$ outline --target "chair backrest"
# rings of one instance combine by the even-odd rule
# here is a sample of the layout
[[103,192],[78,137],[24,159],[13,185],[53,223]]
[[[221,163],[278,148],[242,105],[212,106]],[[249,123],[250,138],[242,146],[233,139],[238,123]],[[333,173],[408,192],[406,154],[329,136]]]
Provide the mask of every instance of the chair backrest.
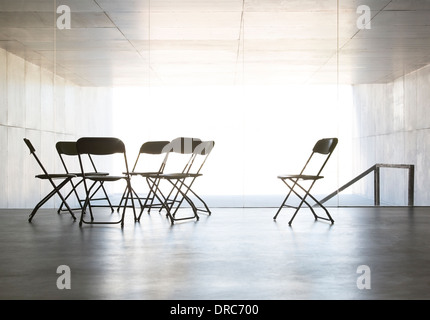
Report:
[[[78,155],[77,146],[77,142],[75,141],[60,141],[56,143],[56,149],[59,155],[62,164],[66,172],[69,173],[70,169],[70,161],[67,166],[64,156],[75,157],[79,156]],[[93,172],[97,172],[96,166],[95,165],[92,159],[90,154],[88,154],[88,158],[92,166]]]
[[29,139],[25,138],[23,139],[25,143],[29,149],[31,154],[34,154],[36,151]]
[[140,148],[139,152],[132,170],[134,172],[137,168],[141,155],[145,154],[150,155],[161,155],[165,154],[164,158],[158,170],[158,172],[162,172],[166,163],[167,159],[168,152],[166,146],[171,142],[169,141],[150,141],[143,143]]
[[66,172],[69,173],[69,169],[63,156],[63,155],[70,156],[77,156],[78,154],[76,146],[76,142],[72,141],[60,141],[56,143],[56,149],[59,156],[62,164]]
[[36,151],[30,140],[26,138],[23,139],[28,148],[29,148],[30,152],[33,156],[44,173],[46,175],[48,175],[48,173],[47,171],[39,159],[36,154]]
[[[198,169],[194,170],[194,173],[200,173],[201,170],[213,148],[216,142],[212,141],[203,141],[196,145],[196,146],[193,151],[194,156],[191,163],[187,169],[189,173],[194,165],[194,167],[198,166]],[[202,159],[199,164],[196,163],[197,157],[198,157],[202,155]]]
[[76,148],[78,153],[82,173],[86,173],[85,172],[83,165],[81,156],[85,154],[89,155],[104,156],[118,154],[123,154],[125,165],[126,173],[128,176],[129,172],[127,158],[126,153],[126,149],[124,144],[121,139],[110,137],[84,137],[77,140],[76,144]]
[[56,148],[59,155],[77,156],[78,154],[75,141],[60,141],[56,143]]
[[166,153],[165,147],[171,142],[169,141],[150,141],[143,143],[140,149],[140,153],[151,154],[161,154]]
[[164,147],[165,148],[167,152],[171,152],[183,154],[193,154],[193,152],[197,145],[198,145],[202,142],[201,139],[197,138],[185,137],[180,137],[173,139],[169,144]]
[[338,142],[338,139],[336,138],[326,138],[324,139],[318,140],[313,149],[313,152],[324,154],[326,155],[332,153],[334,150]]
[[[301,172],[301,174],[304,174],[306,169],[308,168],[311,161],[315,154],[319,154],[323,156],[322,162],[319,162],[319,164],[313,168],[317,171],[316,175],[319,176],[330,158],[338,143],[338,138],[325,138],[317,141],[314,146],[311,154]],[[315,172],[311,173],[315,175]]]
[[[167,145],[164,148],[165,151],[168,152],[169,157],[172,157],[172,154],[183,155],[189,156],[185,159],[188,159],[185,164],[181,159],[180,163],[175,163],[172,165],[178,165],[179,170],[183,173],[188,172],[195,156],[196,156],[194,152],[195,148],[202,142],[200,138],[183,137],[179,137],[174,139]],[[184,158],[181,156],[178,158]],[[169,163],[173,162],[169,160]],[[170,170],[173,172],[174,170]]]
[[215,144],[215,142],[213,141],[203,141],[196,146],[193,152],[194,154],[199,155],[204,155],[208,156],[212,150]]
[[78,154],[103,155],[108,155],[118,153],[125,153],[125,146],[123,142],[118,138],[106,137],[85,137],[79,139],[76,146]]

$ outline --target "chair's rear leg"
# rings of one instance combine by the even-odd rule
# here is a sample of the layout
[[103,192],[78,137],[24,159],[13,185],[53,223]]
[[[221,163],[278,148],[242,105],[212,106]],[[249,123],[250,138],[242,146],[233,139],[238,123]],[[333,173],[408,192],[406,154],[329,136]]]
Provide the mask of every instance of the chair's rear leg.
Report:
[[287,201],[289,197],[293,191],[294,188],[297,183],[298,179],[294,180],[290,180],[293,182],[293,186],[291,186],[284,180],[286,179],[281,179],[282,181],[290,190],[289,192],[282,203],[277,212],[273,218],[275,220]]
[[282,203],[278,209],[274,217],[272,218],[275,220],[276,220],[278,215],[284,206],[291,192],[284,198],[284,199]]
[[127,186],[124,191],[120,201],[117,208],[117,212],[119,212],[119,211],[122,206],[122,204],[124,200],[127,193]]
[[319,201],[314,197],[310,194],[308,195],[324,210],[328,218],[328,219],[322,217],[316,216],[316,218],[318,218],[328,220],[329,220],[333,225],[334,221],[326,207]]
[[113,213],[115,211],[112,204],[106,191],[103,185],[103,183],[101,183],[101,188],[109,205],[110,209],[111,207],[111,212]]
[[44,197],[34,208],[29,216],[29,217],[28,221],[31,222],[31,221],[38,210],[39,209],[56,193],[56,190],[52,190],[49,194]]

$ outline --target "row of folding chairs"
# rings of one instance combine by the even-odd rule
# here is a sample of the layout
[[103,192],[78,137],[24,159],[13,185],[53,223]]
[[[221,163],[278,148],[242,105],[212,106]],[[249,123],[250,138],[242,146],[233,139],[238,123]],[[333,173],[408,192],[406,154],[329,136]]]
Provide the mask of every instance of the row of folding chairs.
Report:
[[[62,202],[59,210],[68,211],[75,220],[75,215],[66,201],[73,193],[79,199],[77,188],[81,183],[85,185],[85,199],[82,205],[79,200],[81,212],[80,224],[85,223],[113,223],[111,222],[95,222],[91,208],[98,206],[93,203],[100,200],[106,200],[113,213],[114,208],[104,187],[104,183],[121,180],[126,180],[126,185],[120,201],[117,210],[123,209],[121,219],[117,223],[124,224],[124,215],[126,207],[131,207],[136,221],[140,221],[141,216],[146,208],[149,214],[152,209],[166,210],[166,214],[173,224],[176,220],[199,219],[198,212],[202,211],[210,215],[211,213],[207,205],[203,200],[192,188],[195,179],[202,175],[201,170],[214,145],[214,141],[201,141],[200,139],[180,137],[171,141],[152,141],[144,143],[140,149],[132,170],[128,170],[125,147],[121,140],[114,138],[83,138],[75,142],[58,142],[56,146],[65,170],[63,174],[49,174],[45,169],[35,153],[35,149],[28,139],[23,139],[43,170],[43,174],[37,175],[39,179],[49,180],[54,189],[38,203],[30,215],[29,222],[40,207],[56,194],[61,198]],[[324,178],[322,172],[338,143],[338,138],[325,138],[317,141],[314,146],[310,155],[301,171],[297,174],[278,175],[278,178],[287,186],[289,190],[273,219],[276,220],[282,209],[289,208],[296,209],[289,223],[291,225],[299,210],[304,206],[308,207],[316,220],[321,219],[334,223],[333,219],[325,206],[313,196],[311,192],[316,182]],[[98,172],[91,156],[95,155],[105,155],[122,153],[124,157],[125,171],[120,175],[115,175],[105,172]],[[158,169],[154,171],[141,171],[139,165],[147,155],[162,156]],[[145,196],[139,195],[132,187],[131,180],[139,177],[145,180],[149,190]],[[80,172],[69,172],[64,160],[64,155],[79,156]],[[176,155],[188,156],[178,171],[173,169],[166,170],[168,159]],[[177,217],[178,210],[185,201],[193,211],[193,216]],[[70,182],[72,189],[67,196],[63,197],[59,191]],[[292,194],[299,199],[299,205],[292,205],[288,202]],[[89,171],[84,169],[83,160],[85,154],[91,166]],[[318,215],[314,209],[317,205],[324,210],[325,216]],[[90,215],[90,222],[84,219],[87,207]],[[140,207],[140,214],[136,213],[136,200]],[[95,197],[98,192],[104,193],[102,198]],[[58,185],[54,183],[57,178],[63,181]],[[163,182],[167,182],[168,188],[163,187]],[[203,205],[203,209],[196,204],[196,201]],[[309,202],[309,198],[313,200],[314,206]],[[79,179],[77,183],[73,182],[75,178]]]
[[[203,141],[197,138],[180,137],[170,141],[152,141],[146,142],[141,146],[132,170],[129,169],[125,145],[120,139],[108,137],[86,137],[73,141],[60,141],[55,145],[64,169],[64,173],[49,173],[37,156],[35,148],[29,140],[24,138],[25,143],[41,168],[44,174],[36,175],[37,179],[48,180],[52,187],[52,191],[45,196],[34,208],[29,217],[30,223],[38,210],[50,199],[55,195],[60,196],[61,202],[58,212],[68,212],[76,221],[75,210],[81,211],[79,224],[119,224],[123,227],[126,208],[132,208],[135,221],[139,221],[145,209],[149,212],[155,208],[160,212],[164,209],[172,224],[176,221],[192,219],[199,219],[199,211],[210,215],[211,211],[205,202],[192,188],[196,178],[202,176],[201,170],[214,146],[214,141]],[[106,189],[106,184],[120,181],[125,181],[124,191],[118,205],[113,205]],[[106,219],[102,221],[96,218],[93,211],[94,207],[109,207],[112,213],[116,210],[121,211],[119,220]],[[123,167],[120,173],[98,170],[100,158],[106,163],[111,164],[115,161]],[[146,158],[151,156],[159,159],[156,170],[141,170],[141,163],[150,162]],[[147,192],[139,193],[133,188],[135,179],[143,179],[147,187]],[[66,157],[78,158],[79,170],[71,170],[67,164]],[[177,211],[186,204],[192,209],[192,215],[180,216]],[[67,201],[73,196],[77,198],[78,208],[71,208]],[[67,185],[71,185],[71,189],[64,197],[60,191]],[[83,186],[84,195],[78,192],[79,186]],[[99,159],[96,166],[95,156]]]

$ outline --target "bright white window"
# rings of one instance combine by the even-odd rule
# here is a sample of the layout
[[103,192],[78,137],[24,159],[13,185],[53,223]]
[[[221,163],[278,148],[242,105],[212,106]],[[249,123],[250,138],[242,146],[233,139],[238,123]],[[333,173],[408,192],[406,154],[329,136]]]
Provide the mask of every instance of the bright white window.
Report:
[[301,169],[310,153],[314,143],[321,138],[338,136],[340,140],[338,149],[327,169],[326,175],[331,177],[324,182],[324,190],[319,190],[323,194],[328,194],[338,188],[339,174],[351,165],[350,153],[346,145],[341,146],[343,141],[351,141],[350,108],[352,100],[350,87],[334,86],[320,86],[190,87],[114,88],[114,119],[115,135],[123,139],[126,144],[131,166],[134,161],[140,146],[143,142],[151,140],[171,140],[179,136],[196,137],[205,140],[214,140],[216,144],[203,170],[204,177],[195,182],[200,193],[209,196],[211,202],[220,205],[278,205],[278,199],[285,194],[286,188],[276,176],[280,174],[294,173]]

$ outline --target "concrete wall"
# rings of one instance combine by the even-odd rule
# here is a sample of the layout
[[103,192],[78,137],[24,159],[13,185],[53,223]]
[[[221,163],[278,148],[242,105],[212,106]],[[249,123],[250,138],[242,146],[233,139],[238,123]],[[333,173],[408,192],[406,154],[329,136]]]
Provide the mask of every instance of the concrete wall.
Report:
[[[24,136],[30,139],[36,149],[37,154],[48,170],[55,171],[62,170],[55,148],[55,143],[59,140],[74,140],[81,136],[88,135],[108,135],[112,132],[111,105],[111,90],[107,88],[95,88],[79,87],[48,71],[0,48],[0,184],[0,208],[32,208],[50,189],[48,183],[34,178],[41,170],[29,152],[23,141]],[[56,199],[46,205],[52,207],[59,203]]]
[[[430,176],[430,66],[426,67],[404,76],[391,83],[385,84],[361,85],[354,86],[353,144],[354,156],[353,171],[358,174],[377,163],[415,164],[415,205],[425,206],[430,204],[430,191],[427,186]],[[406,170],[396,169],[381,169],[381,201],[389,205],[407,205],[407,175]],[[373,198],[373,176],[370,176],[359,184],[354,186],[354,191]]]

